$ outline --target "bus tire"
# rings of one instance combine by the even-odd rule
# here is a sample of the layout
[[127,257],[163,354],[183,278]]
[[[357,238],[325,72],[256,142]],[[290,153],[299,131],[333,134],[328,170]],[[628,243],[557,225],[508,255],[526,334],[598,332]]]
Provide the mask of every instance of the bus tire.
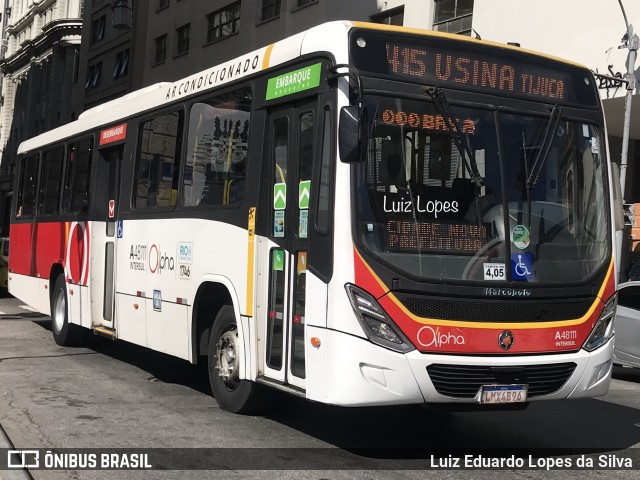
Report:
[[208,371],[211,388],[214,396],[220,407],[224,410],[234,413],[248,414],[257,411],[261,405],[256,391],[258,386],[253,382],[239,378],[239,365],[240,360],[237,355],[239,348],[238,328],[233,308],[225,304],[218,312],[211,331],[208,349]]
[[59,275],[56,279],[52,293],[51,300],[51,307],[52,331],[55,342],[61,346],[77,346],[82,345],[85,333],[79,326],[72,324],[68,321],[68,305],[67,298],[66,283],[63,275]]

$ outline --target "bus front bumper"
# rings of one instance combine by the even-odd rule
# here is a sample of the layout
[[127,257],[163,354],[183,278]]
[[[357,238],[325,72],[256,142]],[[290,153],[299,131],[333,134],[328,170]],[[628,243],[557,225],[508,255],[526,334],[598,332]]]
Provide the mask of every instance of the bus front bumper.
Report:
[[[523,372],[526,378],[538,378],[527,382],[529,389],[528,401],[553,400],[601,396],[608,392],[612,367],[613,338],[594,352],[588,352],[582,349],[574,353],[522,356],[468,356],[433,354],[426,354],[415,351],[405,354],[396,353],[373,344],[365,339],[335,331],[325,330],[327,380],[324,398],[310,398],[332,404],[347,406],[364,406],[427,403],[471,404],[479,402],[479,393],[469,395],[470,388],[475,391],[475,385],[457,385],[456,375],[448,375],[447,372],[464,372],[466,366],[469,370]],[[462,386],[467,392],[466,396],[444,395],[443,391],[453,391]],[[433,382],[429,372],[432,368],[440,369],[439,381]],[[557,379],[558,368],[562,370],[565,376],[560,383],[554,384],[547,379]],[[515,382],[482,381],[482,384],[510,384]]]

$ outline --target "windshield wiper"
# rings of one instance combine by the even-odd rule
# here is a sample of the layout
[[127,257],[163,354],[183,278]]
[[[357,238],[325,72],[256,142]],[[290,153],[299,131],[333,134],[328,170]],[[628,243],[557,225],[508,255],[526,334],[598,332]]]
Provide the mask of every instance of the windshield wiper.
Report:
[[438,87],[429,87],[424,87],[424,91],[430,96],[434,105],[442,117],[463,160],[463,163],[470,175],[470,179],[477,192],[484,184],[484,180],[481,176],[478,170],[475,155],[468,142],[468,138],[463,136],[462,129],[457,119],[452,115],[449,103],[445,96],[443,91]]
[[551,147],[553,136],[557,130],[562,113],[562,109],[557,103],[553,108],[544,133],[543,141],[529,173],[526,183],[526,187],[528,191],[534,187],[538,181],[540,172],[545,162]]

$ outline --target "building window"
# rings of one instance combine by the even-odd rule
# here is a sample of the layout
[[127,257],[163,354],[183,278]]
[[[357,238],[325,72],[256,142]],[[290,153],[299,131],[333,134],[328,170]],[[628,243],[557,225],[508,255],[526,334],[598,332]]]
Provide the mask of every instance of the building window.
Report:
[[157,10],[160,10],[169,6],[170,1],[168,0],[158,0],[157,6]]
[[309,5],[313,3],[317,3],[319,1],[317,0],[297,0],[296,4],[296,8],[301,8],[305,6]]
[[434,30],[452,33],[456,33],[470,36],[472,27],[473,0],[435,0],[435,10],[433,26]]
[[402,26],[404,18],[404,6],[400,6],[402,7],[395,8],[381,12],[381,13],[371,16],[371,22],[376,23],[390,25]]
[[177,36],[176,49],[176,55],[179,55],[188,53],[189,49],[190,23],[176,29]]
[[92,27],[91,40],[93,44],[104,39],[106,22],[106,15],[102,15],[93,21]]
[[128,67],[130,51],[131,50],[127,49],[116,54],[116,60],[113,72],[113,78],[118,79],[124,77],[128,74]]
[[165,62],[166,58],[167,48],[166,50],[167,42],[167,35],[165,34],[155,39],[155,64],[159,64]]
[[99,62],[94,65],[89,66],[87,73],[87,79],[85,85],[85,89],[89,90],[101,86],[102,68],[102,62]]
[[240,25],[240,2],[237,2],[222,9],[212,13],[207,16],[208,23],[207,42],[213,42],[234,34],[238,32]]
[[79,50],[74,50],[73,53],[73,65],[72,84],[77,84],[79,79],[80,61],[80,54]]
[[262,5],[261,20],[264,21],[274,18],[279,17],[280,13],[280,8],[281,0],[262,0]]

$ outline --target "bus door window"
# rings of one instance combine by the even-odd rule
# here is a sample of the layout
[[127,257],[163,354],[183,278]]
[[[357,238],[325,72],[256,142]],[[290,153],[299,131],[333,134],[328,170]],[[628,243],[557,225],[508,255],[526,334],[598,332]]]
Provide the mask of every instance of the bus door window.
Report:
[[311,269],[315,275],[327,283],[331,277],[333,266],[333,242],[332,238],[333,190],[332,182],[335,154],[333,146],[332,111],[329,105],[324,105],[321,117],[319,114],[316,127],[318,146],[315,151],[318,156],[315,162],[311,193],[313,200],[310,205],[310,216],[308,247],[309,258],[311,262],[307,267]]
[[305,378],[305,356],[304,352],[305,324],[306,280],[309,215],[309,207],[313,186],[311,181],[313,166],[314,138],[314,111],[307,111],[300,114],[297,118],[298,122],[297,191],[297,200],[294,204],[298,219],[297,226],[294,279],[293,286],[293,295],[290,354],[291,362],[291,374],[301,378]]
[[316,127],[315,108],[308,105],[291,108],[272,114],[270,146],[270,171],[271,179],[269,204],[271,212],[270,237],[279,247],[271,249],[267,325],[266,365],[280,373],[271,372],[273,377],[304,388],[305,368],[305,346],[306,280],[309,238],[314,233],[310,228],[310,212],[315,206],[311,200],[316,188],[313,184]]
[[270,368],[278,371],[282,369],[283,359],[285,305],[286,287],[285,289],[286,279],[286,255],[283,249],[275,248],[271,250],[270,267],[269,301],[267,339],[267,363]]
[[120,162],[122,158],[123,148],[121,145],[101,152],[102,157],[107,163],[107,209],[105,217],[106,225],[106,233],[108,237],[113,237],[115,233],[115,228],[117,205],[118,194],[119,176]]
[[[284,347],[284,329],[286,290],[286,253],[284,249],[276,248],[271,250],[269,291],[269,300],[267,334],[267,347],[266,360],[269,367],[276,370],[282,370]],[[285,232],[286,187],[289,137],[289,117],[280,117],[273,121],[272,131],[273,151],[273,224],[272,237],[277,238],[284,238]]]
[[100,150],[100,157],[106,164],[106,173],[107,179],[106,186],[107,200],[106,205],[100,207],[101,211],[101,216],[104,220],[106,225],[106,234],[104,247],[104,269],[102,317],[106,322],[112,322],[113,318],[115,274],[115,234],[116,230],[118,191],[120,171],[120,162],[123,156],[123,145]]

